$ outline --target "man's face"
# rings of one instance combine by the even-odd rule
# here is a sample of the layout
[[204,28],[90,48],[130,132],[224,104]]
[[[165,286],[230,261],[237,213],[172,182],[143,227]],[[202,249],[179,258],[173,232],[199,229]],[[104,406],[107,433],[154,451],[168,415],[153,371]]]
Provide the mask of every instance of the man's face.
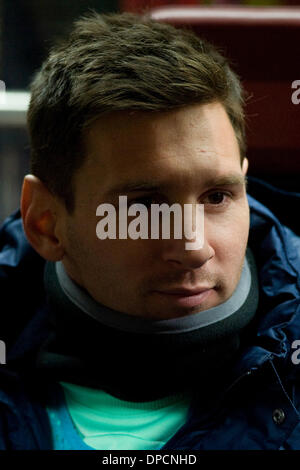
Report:
[[[249,212],[244,181],[247,159],[241,169],[238,144],[230,121],[222,105],[217,103],[202,105],[193,105],[166,112],[118,112],[100,119],[92,126],[86,138],[87,156],[84,164],[75,175],[75,211],[71,216],[64,212],[63,239],[65,254],[62,261],[71,278],[88,291],[95,300],[108,307],[128,314],[155,319],[167,319],[195,313],[221,304],[231,296],[239,280],[244,259],[249,229]],[[95,227],[100,220],[95,209],[102,203],[111,203],[118,209],[119,195],[126,195],[129,203],[138,202],[148,205],[152,203],[183,204],[204,204],[204,244],[201,250],[185,250],[186,238],[178,239],[114,239],[98,240]],[[130,184],[131,190],[119,189]],[[191,295],[200,290],[205,290],[199,295]]]

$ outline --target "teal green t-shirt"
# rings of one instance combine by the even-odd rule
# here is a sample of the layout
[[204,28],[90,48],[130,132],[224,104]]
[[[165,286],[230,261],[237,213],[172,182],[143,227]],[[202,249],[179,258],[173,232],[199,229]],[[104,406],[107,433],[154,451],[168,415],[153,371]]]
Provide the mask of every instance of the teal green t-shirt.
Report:
[[[190,396],[185,394],[179,394],[148,402],[132,402],[119,399],[103,391],[64,382],[60,382],[64,392],[66,406],[74,426],[83,443],[90,448],[100,450],[158,450],[182,427],[186,420],[190,402]],[[49,415],[53,434],[61,433],[63,435],[66,431],[54,408],[48,407],[47,411]],[[67,448],[73,444],[63,446]],[[56,438],[56,443],[60,440]]]

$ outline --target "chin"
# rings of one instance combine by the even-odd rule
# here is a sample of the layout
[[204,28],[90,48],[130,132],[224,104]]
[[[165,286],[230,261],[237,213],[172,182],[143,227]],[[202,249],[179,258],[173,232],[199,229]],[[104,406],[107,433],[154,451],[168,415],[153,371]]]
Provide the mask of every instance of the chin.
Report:
[[225,301],[216,289],[211,289],[205,296],[201,297],[197,300],[196,296],[187,297],[181,296],[170,296],[157,294],[155,299],[160,301],[147,316],[147,318],[157,320],[163,320],[182,317],[195,314],[217,306],[221,304]]

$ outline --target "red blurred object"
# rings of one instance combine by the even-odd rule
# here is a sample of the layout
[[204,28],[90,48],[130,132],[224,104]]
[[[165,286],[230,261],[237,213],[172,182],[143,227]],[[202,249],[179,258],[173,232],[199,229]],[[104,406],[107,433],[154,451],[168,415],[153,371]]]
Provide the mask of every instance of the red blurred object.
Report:
[[198,5],[203,2],[200,0],[119,0],[119,6],[121,11],[140,13],[145,12],[145,11],[156,7],[170,5]]
[[[300,105],[292,103],[292,95],[295,91],[292,87],[293,81],[300,80],[300,73],[297,47],[300,40],[300,7],[275,7],[217,6],[206,7],[202,6],[186,7],[177,7],[163,7],[152,10],[150,14],[153,18],[181,27],[189,27],[198,35],[206,38],[220,48],[231,60],[233,67],[237,72],[250,96],[246,107],[247,123],[248,154],[250,162],[250,174],[261,176],[274,174],[278,178],[287,177],[300,178]],[[300,99],[300,88],[298,95]]]

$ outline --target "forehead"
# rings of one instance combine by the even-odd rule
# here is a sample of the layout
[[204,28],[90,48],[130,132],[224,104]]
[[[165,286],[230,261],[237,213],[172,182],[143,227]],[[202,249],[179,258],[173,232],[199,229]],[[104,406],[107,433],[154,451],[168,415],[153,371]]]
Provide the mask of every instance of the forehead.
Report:
[[225,110],[221,104],[216,103],[201,105],[193,105],[182,108],[164,112],[132,112],[124,111],[112,114],[101,118],[93,124],[86,137],[87,158],[79,173],[79,177],[89,178],[91,189],[95,177],[101,184],[101,192],[106,193],[112,190],[116,185],[129,184],[135,184],[142,180],[150,183],[162,181],[165,185],[172,184],[187,184],[187,180],[211,179],[214,175],[220,176],[240,170],[240,157],[238,143],[232,126]]

